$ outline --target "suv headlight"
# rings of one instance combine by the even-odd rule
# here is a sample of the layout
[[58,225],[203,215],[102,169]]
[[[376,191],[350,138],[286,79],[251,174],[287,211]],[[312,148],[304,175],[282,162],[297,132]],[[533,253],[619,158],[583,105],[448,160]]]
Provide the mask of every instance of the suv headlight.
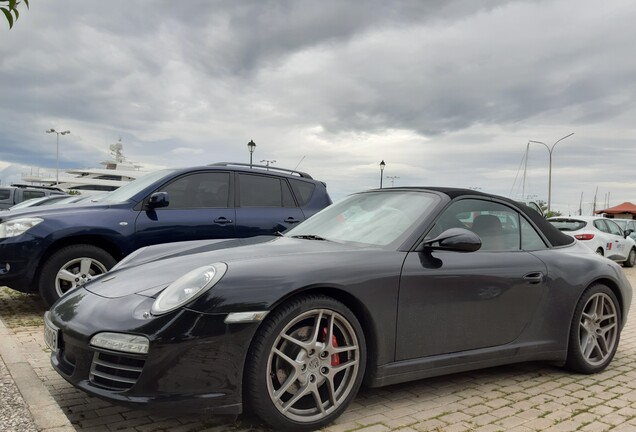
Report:
[[213,264],[197,268],[187,273],[170,284],[156,299],[151,308],[152,314],[157,315],[164,314],[174,310],[193,300],[201,295],[214,286],[223,276],[227,269],[226,263],[215,263]]
[[0,224],[0,238],[4,238],[17,236],[22,234],[35,226],[43,221],[43,219],[35,217],[31,218],[19,218],[6,221]]

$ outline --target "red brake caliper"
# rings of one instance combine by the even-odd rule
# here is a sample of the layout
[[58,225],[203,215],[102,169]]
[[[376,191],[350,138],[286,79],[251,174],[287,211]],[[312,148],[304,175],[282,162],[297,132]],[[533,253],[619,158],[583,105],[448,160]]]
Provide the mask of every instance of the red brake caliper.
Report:
[[[331,362],[332,367],[340,365],[340,358],[338,353],[332,355]],[[326,342],[327,336],[327,328],[323,328],[322,334],[323,342]],[[337,339],[336,339],[335,335],[332,335],[332,343],[333,347],[338,347]]]

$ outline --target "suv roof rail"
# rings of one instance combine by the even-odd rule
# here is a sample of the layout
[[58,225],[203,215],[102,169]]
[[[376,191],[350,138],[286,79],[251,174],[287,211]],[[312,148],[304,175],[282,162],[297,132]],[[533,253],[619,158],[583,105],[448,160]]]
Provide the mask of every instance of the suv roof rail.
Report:
[[35,189],[42,189],[56,191],[63,192],[63,190],[58,187],[50,186],[33,185],[12,183],[11,186],[14,187],[22,189],[32,188]]
[[272,166],[268,166],[252,164],[231,162],[220,162],[211,164],[207,166],[233,166],[253,168],[264,169],[268,171],[273,171],[292,174],[292,175],[296,175],[302,178],[313,179],[313,177],[307,173],[300,171]]

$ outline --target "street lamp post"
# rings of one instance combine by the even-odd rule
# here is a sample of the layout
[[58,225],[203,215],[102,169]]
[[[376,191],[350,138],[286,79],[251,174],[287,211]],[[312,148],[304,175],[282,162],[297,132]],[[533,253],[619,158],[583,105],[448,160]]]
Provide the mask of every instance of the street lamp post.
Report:
[[46,133],[55,133],[56,135],[56,185],[59,184],[59,135],[63,135],[70,134],[69,130],[59,132],[52,128],[51,129],[46,131]]
[[401,177],[397,176],[386,176],[387,179],[391,180],[391,187],[394,187],[394,181],[395,179],[399,179]]
[[255,149],[256,145],[253,141],[254,140],[249,140],[251,141],[247,144],[250,155],[250,170],[252,167],[252,159],[253,153]]
[[552,166],[552,153],[556,145],[561,141],[575,134],[571,133],[555,141],[551,147],[544,143],[539,141],[531,140],[528,142],[533,143],[541,144],[545,146],[549,153],[549,176],[548,195],[547,212],[550,212],[551,208],[551,188]]
[[383,185],[383,172],[386,165],[383,159],[380,164],[381,175],[380,176],[380,189],[382,189]]

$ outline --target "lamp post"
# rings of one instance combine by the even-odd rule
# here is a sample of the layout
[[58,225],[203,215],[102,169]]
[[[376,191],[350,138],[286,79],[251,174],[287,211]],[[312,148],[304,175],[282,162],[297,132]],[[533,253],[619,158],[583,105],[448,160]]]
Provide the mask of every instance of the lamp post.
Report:
[[394,185],[394,181],[395,179],[399,179],[401,177],[397,176],[386,176],[387,179],[391,180],[391,187],[395,186]]
[[541,144],[545,146],[549,153],[549,176],[548,195],[547,212],[550,212],[551,208],[551,187],[552,165],[552,153],[556,145],[561,141],[573,135],[575,133],[571,133],[555,141],[551,147],[544,143],[539,141],[531,140],[528,142],[533,143]]
[[249,140],[251,141],[247,144],[250,155],[250,170],[252,167],[252,159],[253,153],[255,149],[256,145],[253,141],[254,140]]
[[381,175],[380,176],[380,189],[382,189],[383,185],[383,181],[382,183],[383,177],[383,172],[386,165],[383,159],[380,164]]
[[46,131],[46,133],[55,133],[56,135],[56,185],[59,184],[59,135],[63,135],[70,134],[69,130],[59,132],[52,128],[51,129]]

